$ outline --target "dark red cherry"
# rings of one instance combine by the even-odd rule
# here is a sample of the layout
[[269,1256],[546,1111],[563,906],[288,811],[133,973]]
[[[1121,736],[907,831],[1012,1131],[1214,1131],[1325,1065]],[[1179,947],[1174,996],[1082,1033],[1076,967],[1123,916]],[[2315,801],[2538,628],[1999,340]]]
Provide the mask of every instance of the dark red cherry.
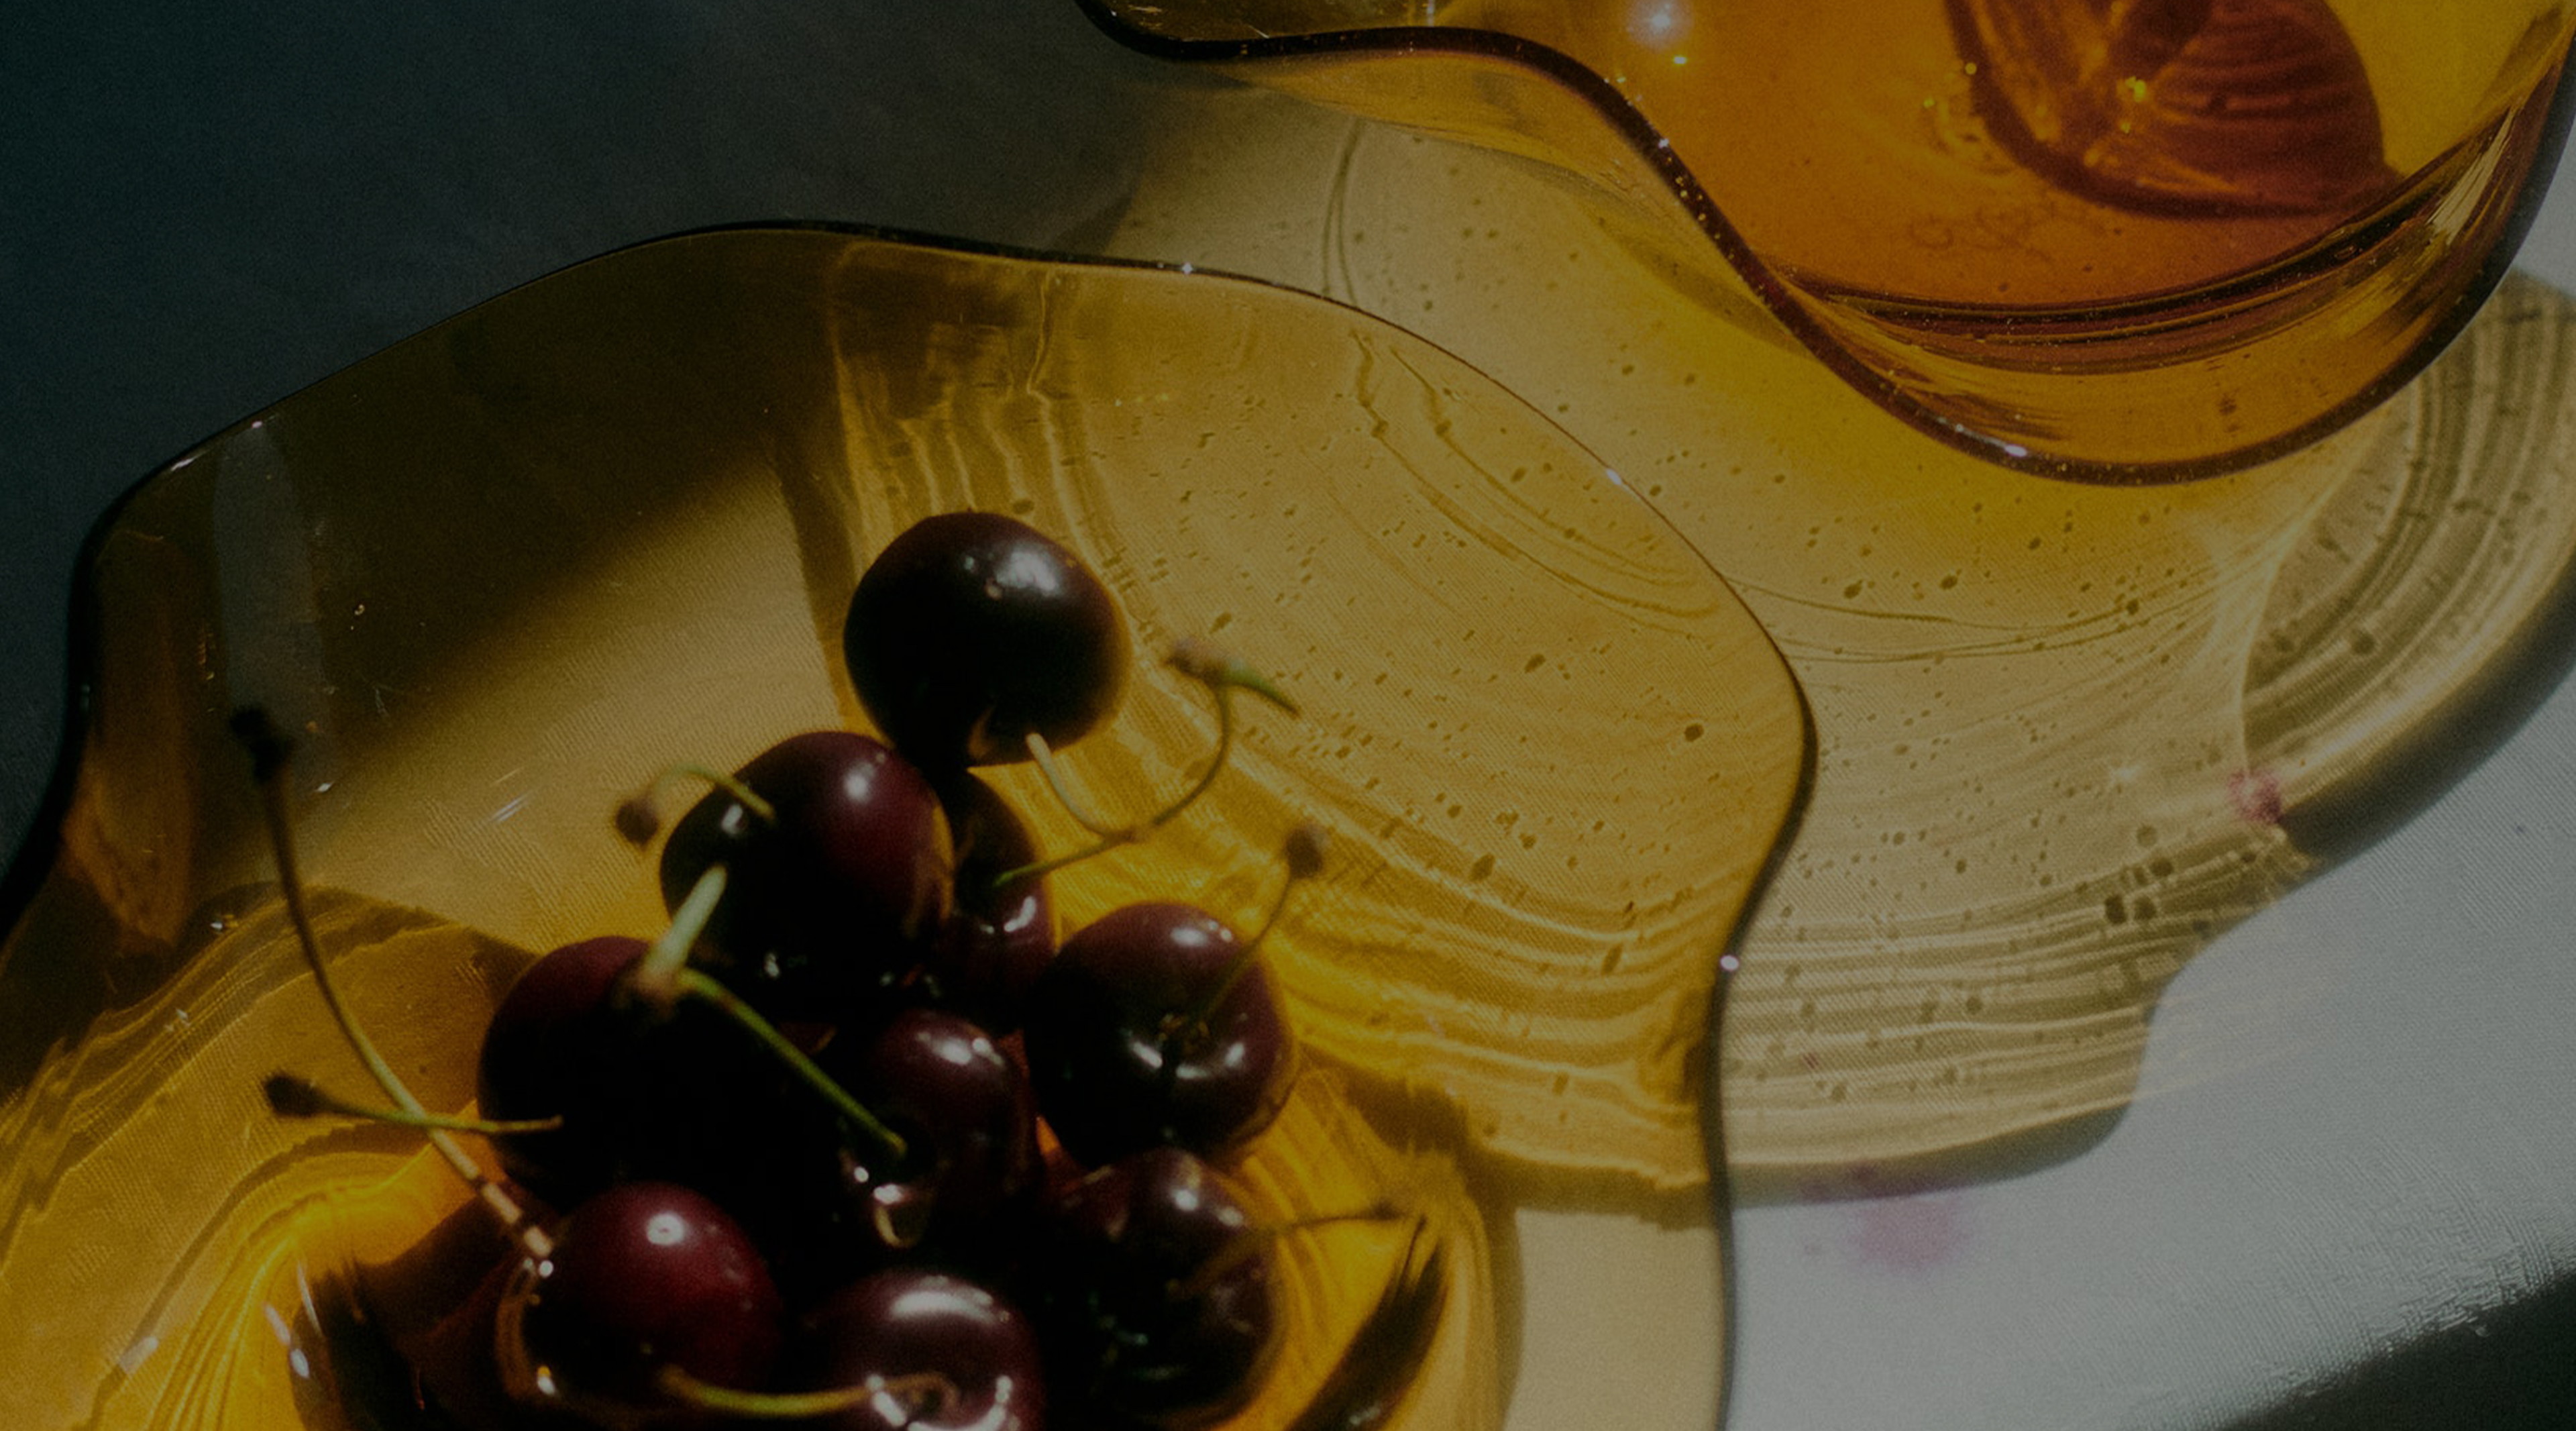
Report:
[[1053,1200],[1042,1237],[1043,1263],[1031,1272],[1051,1386],[1059,1405],[1107,1419],[1131,1418],[1170,1428],[1204,1424],[1238,1408],[1253,1395],[1277,1343],[1268,1239],[1256,1229],[1233,1186],[1201,1160],[1177,1149],[1157,1148],[1107,1165],[1071,1185]]
[[811,1370],[803,1379],[817,1390],[880,1382],[888,1394],[817,1423],[840,1431],[890,1431],[906,1427],[929,1431],[1038,1431],[1046,1422],[1046,1397],[1040,1345],[1030,1322],[1009,1300],[975,1282],[936,1271],[902,1268],[875,1273],[835,1293],[805,1320]]
[[868,736],[836,729],[794,735],[759,754],[736,773],[742,784],[774,808],[773,822],[721,789],[700,800],[672,829],[659,866],[664,901],[675,910],[711,864],[727,866],[729,887],[706,933],[718,975],[777,1019],[833,1021],[852,1003],[908,971],[946,921],[954,856],[944,816],[932,787],[915,766]]
[[844,1149],[845,1194],[863,1203],[850,1219],[888,1251],[904,1249],[943,1232],[972,1234],[997,1211],[1024,1200],[1038,1184],[1041,1168],[1035,1129],[1034,1101],[1024,1072],[981,1027],[951,1013],[916,1007],[898,1013],[875,1031],[846,1036],[823,1051],[822,1064],[858,1099],[906,1141],[905,1154],[891,1164],[874,1162],[856,1149]]
[[626,1177],[658,1176],[696,1181],[699,1171],[733,1167],[771,1141],[771,1115],[814,1101],[787,1089],[785,1072],[768,1054],[714,1011],[688,999],[662,1013],[625,998],[621,981],[648,950],[640,939],[609,935],[560,947],[529,967],[505,995],[486,1028],[478,1064],[478,1100],[484,1117],[503,1120],[561,1118],[559,1129],[495,1138],[505,1172],[528,1189],[558,1206],[568,1206]]
[[871,717],[898,748],[930,769],[1027,760],[1025,737],[1035,731],[1053,745],[1069,744],[1115,708],[1130,657],[1124,625],[1105,586],[1067,549],[1024,523],[992,512],[957,512],[926,518],[893,539],[860,577],[844,627],[844,653],[855,688]]
[[642,958],[648,947],[643,940],[611,936],[561,946],[526,969],[497,1006],[483,1038],[478,1065],[478,1101],[483,1117],[499,1120],[564,1119],[560,1129],[495,1139],[503,1166],[510,1176],[547,1199],[567,1205],[616,1181],[625,1158],[626,1105],[636,1092],[615,1068],[626,1061],[618,1048],[637,1032],[624,1011],[613,1007],[621,977]]
[[737,1389],[757,1389],[769,1375],[783,1341],[784,1309],[765,1265],[742,1230],[709,1200],[676,1184],[641,1182],[618,1185],[583,1202],[557,1227],[553,1255],[533,1268],[511,1292],[517,1326],[529,1373],[538,1392],[552,1391],[570,1405],[599,1400],[628,1407],[671,1405],[655,1381],[664,1366],[675,1366],[704,1384]]
[[1150,902],[1118,908],[1068,938],[1035,986],[1023,1035],[1040,1111],[1070,1154],[1091,1167],[1155,1145],[1170,1145],[1207,1155],[1258,1132],[1279,1107],[1291,1066],[1288,1038],[1266,970],[1255,960],[1237,970],[1242,947],[1230,928],[1202,910],[1178,903]]
[[996,877],[1039,862],[1035,841],[1014,809],[983,780],[962,773],[945,784],[943,801],[957,853],[956,891],[951,917],[930,952],[922,971],[936,999],[999,1034],[1019,1028],[1026,999],[1058,947],[1054,910],[1044,876],[1030,875],[997,885]]

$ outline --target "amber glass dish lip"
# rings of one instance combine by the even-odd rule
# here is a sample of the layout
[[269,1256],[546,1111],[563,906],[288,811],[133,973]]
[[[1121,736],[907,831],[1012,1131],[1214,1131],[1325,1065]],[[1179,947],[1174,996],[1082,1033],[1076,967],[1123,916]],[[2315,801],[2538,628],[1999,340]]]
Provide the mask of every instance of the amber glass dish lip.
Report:
[[[2532,179],[2521,185],[2505,223],[2460,295],[2398,360],[2350,395],[2273,437],[2197,457],[2169,460],[2092,460],[2041,452],[1942,415],[1846,346],[1810,311],[1809,303],[1832,301],[1829,286],[1810,299],[1775,265],[1757,255],[1655,125],[1619,89],[1584,63],[1553,47],[1492,29],[1402,23],[1229,39],[1180,37],[1146,28],[1128,18],[1121,0],[1074,0],[1099,28],[1121,43],[1153,58],[1202,64],[1351,56],[1449,56],[1515,63],[1578,96],[1657,175],[1776,320],[1843,381],[1916,430],[1978,458],[2030,475],[2097,485],[2149,485],[2225,475],[2296,451],[2349,424],[2399,391],[2447,347],[2501,283],[2541,206],[2576,112],[2576,33],[2553,61],[2546,112],[2532,160]],[[2338,266],[2337,254],[2387,218],[2376,208],[2256,270],[2200,285],[2095,305],[1976,306],[2000,325],[2042,326],[2171,307],[2179,295],[2219,306],[2268,282],[2320,274]]]

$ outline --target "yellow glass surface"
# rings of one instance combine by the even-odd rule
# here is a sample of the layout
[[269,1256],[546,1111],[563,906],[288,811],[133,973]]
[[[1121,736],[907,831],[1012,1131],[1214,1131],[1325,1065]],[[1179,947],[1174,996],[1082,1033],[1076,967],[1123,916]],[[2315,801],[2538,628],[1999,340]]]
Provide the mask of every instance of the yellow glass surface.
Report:
[[[405,1134],[269,1117],[257,1084],[280,1067],[355,1093],[359,1075],[286,940],[228,711],[257,702],[302,734],[293,811],[333,955],[362,1016],[433,1107],[466,1106],[481,1022],[531,950],[661,922],[650,866],[609,830],[615,801],[672,760],[733,766],[785,733],[861,719],[836,657],[846,597],[870,554],[921,515],[966,507],[1012,512],[1067,541],[1116,591],[1141,652],[1211,634],[1298,695],[1304,718],[1248,712],[1235,768],[1155,842],[1059,874],[1055,894],[1069,924],[1139,896],[1193,898],[1236,920],[1259,910],[1288,824],[1319,818],[1334,834],[1333,866],[1266,945],[1305,1053],[1294,1104],[1241,1166],[1259,1201],[1287,1216],[1385,1197],[1427,1218],[1412,1253],[1384,1227],[1319,1228],[1285,1252],[1299,1335],[1245,1426],[1285,1425],[1316,1395],[1358,1406],[1392,1374],[1406,1427],[1526,1425],[1574,1355],[1618,1373],[1585,1395],[1624,1426],[1706,1426],[1720,1390],[1722,1249],[1709,1184],[1706,1033],[1721,964],[1808,772],[1806,714],[1779,654],[1686,541],[1558,428],[1433,346],[1349,310],[1250,282],[968,252],[824,230],[741,230],[669,239],[561,272],[431,329],[210,440],[139,487],[94,540],[82,581],[84,716],[51,871],[0,951],[0,1396],[12,1427],[327,1428],[368,1362],[347,1346],[349,1288],[378,1288],[386,1336],[419,1334],[417,1246],[462,1200]],[[1172,672],[1139,666],[1117,720],[1064,754],[1076,784],[1114,810],[1174,788],[1213,740],[1213,715]],[[1658,1336],[1560,1335],[1566,1315],[1610,1302],[1655,1320]],[[1022,768],[1001,781],[1057,849],[1074,835]],[[1380,1306],[1410,1255],[1420,1292]]]
[[1674,285],[1686,297],[1758,302],[1847,381],[1920,428],[1993,461],[2051,475],[2117,483],[2205,476],[2278,456],[2356,417],[2429,361],[2501,275],[2566,121],[2555,96],[2576,13],[2542,0],[2423,6],[2348,0],[1873,0],[1856,6],[1758,0],[1465,0],[1440,5],[1339,0],[1085,0],[1115,35],[1363,114],[1543,160],[1701,241],[1674,250],[1698,272]]
[[1395,318],[1485,369],[1598,450],[1725,574],[1782,648],[1812,705],[1820,754],[1812,798],[1746,937],[1724,1020],[1720,1065],[1730,1169],[1743,1198],[1886,1191],[2063,1157],[2133,1102],[2154,1009],[2184,961],[2296,883],[2404,818],[2478,758],[2566,668],[2576,595],[2576,308],[2533,281],[2512,280],[2439,362],[2384,406],[2315,447],[2232,476],[2188,484],[2122,487],[2038,482],[1926,439],[1838,383],[1751,303],[1688,262],[1680,237],[1551,165],[1343,115],[1252,88],[1208,93],[1155,153],[1115,248],[1258,274]]

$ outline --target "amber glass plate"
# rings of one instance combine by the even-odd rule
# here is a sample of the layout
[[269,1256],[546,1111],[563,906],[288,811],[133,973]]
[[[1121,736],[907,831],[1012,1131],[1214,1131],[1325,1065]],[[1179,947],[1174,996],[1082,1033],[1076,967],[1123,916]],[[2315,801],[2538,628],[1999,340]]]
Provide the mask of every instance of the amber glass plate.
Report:
[[2477,762],[2568,670],[2576,630],[2576,301],[2517,276],[2402,393],[2325,440],[2240,474],[2158,486],[2042,482],[1928,441],[1864,400],[1710,282],[1675,301],[1682,260],[1664,234],[1560,171],[1244,87],[1213,92],[1167,132],[1116,240],[1119,252],[1173,255],[1299,285],[1404,323],[1532,399],[1615,467],[1727,576],[1789,659],[1818,725],[1819,773],[1779,876],[1748,926],[1720,1048],[1730,1167],[1738,1200],[1898,1188],[2019,1168],[2088,1146],[2136,1099],[2153,1015],[2176,973],[2229,928],[2394,827]]
[[[82,575],[82,701],[48,843],[24,860],[0,977],[0,1394],[12,1428],[367,1426],[446,1275],[411,1250],[464,1199],[406,1134],[269,1117],[258,1082],[280,1067],[355,1091],[359,1076],[287,940],[227,712],[257,702],[304,735],[293,807],[328,944],[359,1012],[433,1107],[465,1107],[481,1020],[530,951],[595,932],[659,927],[650,868],[609,829],[616,798],[674,759],[731,765],[793,730],[861,721],[834,653],[855,574],[894,531],[942,509],[1010,511],[1070,542],[1114,587],[1142,651],[1211,635],[1299,695],[1304,716],[1256,715],[1212,799],[1152,842],[1057,877],[1068,923],[1142,895],[1194,898],[1239,918],[1264,899],[1281,831],[1311,817],[1335,834],[1331,871],[1269,945],[1306,1053],[1293,1106],[1241,1163],[1258,1199],[1285,1218],[1389,1201],[1422,1213],[1422,1240],[1364,1223],[1292,1238],[1293,1342],[1244,1426],[1377,1406],[1405,1425],[1711,1425],[1722,1379],[1722,1255],[1705,1134],[1707,1029],[1722,959],[1806,780],[1808,725],[1786,667],[1734,597],[1666,523],[1558,429],[1440,350],[1349,309],[1246,281],[952,249],[839,230],[756,229],[685,235],[568,269],[433,328],[218,436],[141,484],[94,539]],[[1141,664],[1118,719],[1065,756],[1096,805],[1140,808],[1205,753],[1214,720],[1178,677]],[[1003,779],[1052,846],[1074,837],[1022,770]]]
[[[1879,0],[1829,5],[1793,0],[1080,0],[1111,33],[1147,52],[1192,61],[1353,112],[1520,157],[1576,177],[1627,222],[1672,231],[1674,300],[1760,311],[1847,382],[1922,431],[2013,468],[2095,482],[2163,481],[2236,470],[2297,449],[2385,399],[2441,350],[2503,275],[2568,121],[2561,76],[2576,16],[2543,0],[2467,0],[2435,7],[2340,0]],[[1305,196],[1278,184],[1273,197],[1293,209]]]

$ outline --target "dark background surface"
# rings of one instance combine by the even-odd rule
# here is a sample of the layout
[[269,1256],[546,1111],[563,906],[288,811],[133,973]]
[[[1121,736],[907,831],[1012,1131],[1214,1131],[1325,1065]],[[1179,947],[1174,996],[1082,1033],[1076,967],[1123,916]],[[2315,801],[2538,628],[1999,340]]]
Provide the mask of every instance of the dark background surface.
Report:
[[1135,162],[1127,118],[1141,88],[1177,82],[1171,69],[1122,51],[1066,4],[1005,0],[755,0],[721,5],[672,0],[354,5],[290,3],[13,7],[0,25],[0,568],[9,582],[0,622],[0,848],[15,848],[30,823],[59,736],[66,594],[79,541],[120,491],[191,444],[386,345],[493,294],[604,251],[688,228],[773,218],[851,221],[1022,245],[1084,247],[1114,216]]
[[[61,733],[66,597],[81,540],[124,488],[201,438],[475,301],[602,251],[683,229],[766,218],[851,221],[1033,247],[1093,248],[1114,221],[1158,88],[1202,82],[1117,48],[1063,0],[594,1],[536,6],[461,0],[434,7],[305,3],[16,6],[0,26],[0,581],[0,849],[15,849],[35,818]],[[2401,1344],[2364,1370],[2248,1424],[2260,1428],[2485,1427],[2510,1431],[2576,1425],[2576,1294],[2564,1280],[2491,1321]],[[2560,193],[2536,229],[2526,264],[2563,285],[2576,275],[2576,195]]]

